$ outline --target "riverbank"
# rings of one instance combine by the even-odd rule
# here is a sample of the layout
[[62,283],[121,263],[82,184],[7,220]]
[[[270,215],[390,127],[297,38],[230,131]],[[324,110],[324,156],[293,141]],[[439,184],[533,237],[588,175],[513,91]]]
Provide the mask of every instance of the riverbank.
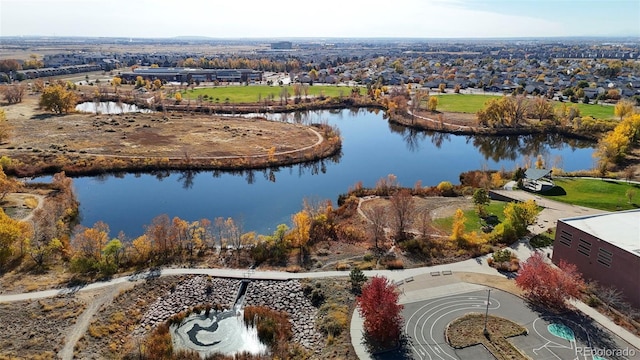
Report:
[[64,115],[54,115],[37,110],[37,98],[32,94],[21,103],[5,107],[7,118],[13,129],[13,135],[10,140],[1,146],[3,154],[12,160],[3,167],[7,174],[23,177],[57,173],[63,171],[73,176],[121,172],[146,172],[162,170],[223,170],[227,171],[265,168],[304,163],[339,155],[341,147],[340,133],[335,129],[325,124],[302,125],[267,120],[263,118],[239,118],[180,111],[147,114],[137,113],[96,115],[76,113]]
[[394,114],[389,117],[389,121],[400,125],[405,126],[419,130],[432,131],[462,135],[506,136],[515,136],[545,134],[555,134],[570,138],[592,141],[597,141],[602,132],[595,132],[575,131],[571,128],[559,126],[546,121],[517,127],[503,127],[499,128],[489,127],[481,127],[475,125],[475,114],[432,112],[420,112],[412,113],[410,112],[405,115],[398,115]]

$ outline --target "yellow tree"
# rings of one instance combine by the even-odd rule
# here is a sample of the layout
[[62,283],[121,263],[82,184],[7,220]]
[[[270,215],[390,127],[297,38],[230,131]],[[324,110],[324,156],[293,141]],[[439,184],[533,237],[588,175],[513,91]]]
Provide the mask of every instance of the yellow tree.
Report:
[[432,112],[435,112],[437,108],[438,104],[438,98],[434,96],[429,96],[427,106],[428,110]]
[[55,84],[44,88],[39,103],[40,107],[48,111],[52,111],[59,114],[66,113],[74,109],[77,101],[76,95],[73,91],[67,90],[60,84]]
[[108,225],[100,221],[90,228],[80,227],[72,241],[72,245],[76,253],[76,256],[97,261],[102,260],[102,250],[109,240],[109,229]]
[[304,249],[308,243],[309,239],[311,224],[311,218],[308,212],[304,210],[298,212],[292,216],[292,220],[293,228],[291,233],[293,241],[295,247],[299,248],[300,252],[300,264],[304,263]]
[[625,116],[633,114],[634,110],[634,104],[632,101],[628,100],[621,100],[615,105],[614,112],[615,115],[620,117],[621,121]]
[[18,221],[9,217],[0,207],[0,269],[2,269],[8,260],[13,256],[24,241],[28,239],[30,232],[30,227],[28,223]]
[[452,229],[451,240],[457,241],[459,244],[464,241],[465,227],[466,218],[463,211],[458,208],[454,216],[453,224]]
[[150,259],[152,252],[152,246],[151,242],[147,236],[148,235],[142,235],[132,241],[131,249],[132,247],[134,261],[139,264],[144,264]]
[[5,198],[7,194],[17,191],[20,188],[21,184],[20,182],[14,179],[9,177],[5,174],[1,165],[0,166],[0,202]]
[[6,114],[4,110],[0,108],[0,143],[2,143],[10,137],[12,133],[12,128],[7,119],[6,118]]
[[532,102],[529,110],[532,117],[536,118],[540,121],[547,119],[552,117],[554,113],[553,105],[549,100],[542,96],[537,96]]

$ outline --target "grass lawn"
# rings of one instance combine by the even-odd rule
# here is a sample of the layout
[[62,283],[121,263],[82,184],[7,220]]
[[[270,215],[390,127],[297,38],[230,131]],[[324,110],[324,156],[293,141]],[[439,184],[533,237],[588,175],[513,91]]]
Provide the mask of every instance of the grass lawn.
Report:
[[[492,99],[500,98],[500,96],[492,95],[464,94],[453,94],[451,95],[435,95],[438,99],[438,110],[446,112],[475,113],[484,107],[486,102]],[[575,103],[566,102],[567,106],[576,105],[579,109],[582,116],[591,116],[597,119],[608,119],[614,117],[614,106],[591,104]],[[556,108],[560,107],[562,103],[558,102],[553,102]]]
[[[610,211],[636,209],[640,207],[640,185],[607,180],[593,179],[565,178],[557,178],[553,180],[557,187],[546,193],[539,194],[545,197],[554,200],[571,204]],[[630,203],[626,193],[630,189],[636,192]]]
[[[204,98],[206,94],[210,102],[223,104],[228,101],[230,103],[255,103],[262,99],[262,101],[272,95],[274,101],[278,102],[280,99],[280,95],[282,87],[278,86],[256,85],[251,85],[247,86],[241,85],[233,85],[229,86],[223,86],[191,89],[183,92],[185,98],[197,99],[201,94]],[[322,94],[329,97],[349,96],[352,88],[344,86],[321,86],[315,85],[309,87],[308,96],[317,96]],[[290,97],[294,96],[294,91],[292,86],[286,86]],[[360,87],[360,94],[366,94],[366,88]]]
[[[477,231],[480,232],[483,224],[480,219],[475,209],[463,211],[466,217],[465,228],[465,232]],[[491,201],[487,208],[487,212],[497,216],[501,223],[504,219],[504,209],[508,202],[495,201]],[[449,234],[451,233],[453,224],[454,216],[434,220],[434,226],[443,231]]]
[[500,98],[500,96],[490,95],[482,95],[460,94],[455,94],[451,95],[435,95],[438,100],[437,110],[447,112],[474,113],[483,108],[486,102],[492,99]]
[[[590,116],[597,119],[607,119],[614,118],[614,106],[606,105],[592,104],[576,103],[566,102],[567,106],[571,106],[576,105],[580,111],[581,116]],[[558,102],[554,102],[556,108],[560,107],[562,103]]]

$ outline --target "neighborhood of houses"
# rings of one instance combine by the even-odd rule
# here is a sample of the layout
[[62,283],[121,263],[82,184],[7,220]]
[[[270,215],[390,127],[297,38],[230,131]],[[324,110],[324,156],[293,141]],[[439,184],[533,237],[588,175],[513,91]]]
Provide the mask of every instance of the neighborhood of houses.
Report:
[[[618,98],[640,97],[640,62],[640,46],[637,42],[587,41],[494,41],[445,42],[435,43],[423,41],[387,42],[380,40],[353,40],[333,43],[317,42],[294,43],[285,41],[263,44],[251,44],[238,50],[232,47],[217,52],[133,51],[124,44],[120,52],[75,51],[47,54],[42,58],[43,68],[17,70],[0,73],[0,81],[23,80],[94,71],[103,71],[130,80],[139,77],[184,83],[210,81],[258,83],[264,81],[265,69],[210,69],[200,66],[200,59],[265,59],[293,64],[286,70],[291,82],[363,85],[377,83],[388,85],[419,84],[426,88],[464,89],[471,88],[490,92],[539,94],[566,98],[575,101],[591,101],[612,99],[606,95],[613,89]],[[563,91],[577,87],[583,89],[578,97]]]

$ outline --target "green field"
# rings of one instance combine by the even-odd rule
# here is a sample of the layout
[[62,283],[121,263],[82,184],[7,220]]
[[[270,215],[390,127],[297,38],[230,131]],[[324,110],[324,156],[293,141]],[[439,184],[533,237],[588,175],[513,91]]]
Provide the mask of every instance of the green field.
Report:
[[[589,104],[579,103],[575,103],[566,102],[567,106],[571,106],[575,105],[579,108],[581,116],[590,116],[597,119],[608,119],[614,117],[614,106],[606,105]],[[561,106],[561,103],[556,102],[555,107]]]
[[[546,193],[539,194],[545,197],[554,200],[566,203],[598,209],[611,211],[635,209],[640,208],[640,185],[637,184],[607,180],[593,179],[567,178],[558,178],[553,180],[557,187]],[[636,192],[630,203],[626,194],[629,189]]]
[[492,99],[500,98],[500,96],[490,95],[480,95],[458,94],[453,95],[435,95],[438,99],[438,103],[437,110],[447,112],[471,113],[475,113],[484,107],[486,102]]
[[[206,100],[215,103],[255,103],[267,99],[272,95],[274,101],[280,101],[281,86],[253,85],[246,86],[240,85],[238,86],[225,86],[206,88],[198,88],[191,90],[183,91],[183,97],[187,98],[196,99],[200,96],[207,96]],[[309,86],[308,90],[309,97],[323,95],[328,97],[349,96],[352,88],[343,86],[321,86],[316,85]],[[292,86],[284,86],[288,91],[290,97],[294,96],[294,91]],[[362,94],[366,94],[366,88],[360,88]],[[304,92],[302,96],[304,99]]]
[[[493,95],[461,94],[455,94],[453,95],[435,95],[438,99],[438,110],[446,112],[475,113],[484,107],[486,102],[492,99],[500,98],[500,96]],[[606,119],[614,117],[614,106],[577,103],[576,104],[568,102],[567,106],[577,105],[580,110],[581,116],[591,116],[597,119]],[[556,107],[560,107],[562,103],[554,102]]]
[[[465,232],[475,231],[480,232],[483,225],[475,209],[463,211],[466,217],[465,228]],[[501,223],[504,219],[504,209],[508,202],[495,201],[491,201],[487,208],[487,212],[497,216]],[[439,229],[449,234],[450,234],[452,230],[454,217],[439,218],[434,220],[434,226]]]

